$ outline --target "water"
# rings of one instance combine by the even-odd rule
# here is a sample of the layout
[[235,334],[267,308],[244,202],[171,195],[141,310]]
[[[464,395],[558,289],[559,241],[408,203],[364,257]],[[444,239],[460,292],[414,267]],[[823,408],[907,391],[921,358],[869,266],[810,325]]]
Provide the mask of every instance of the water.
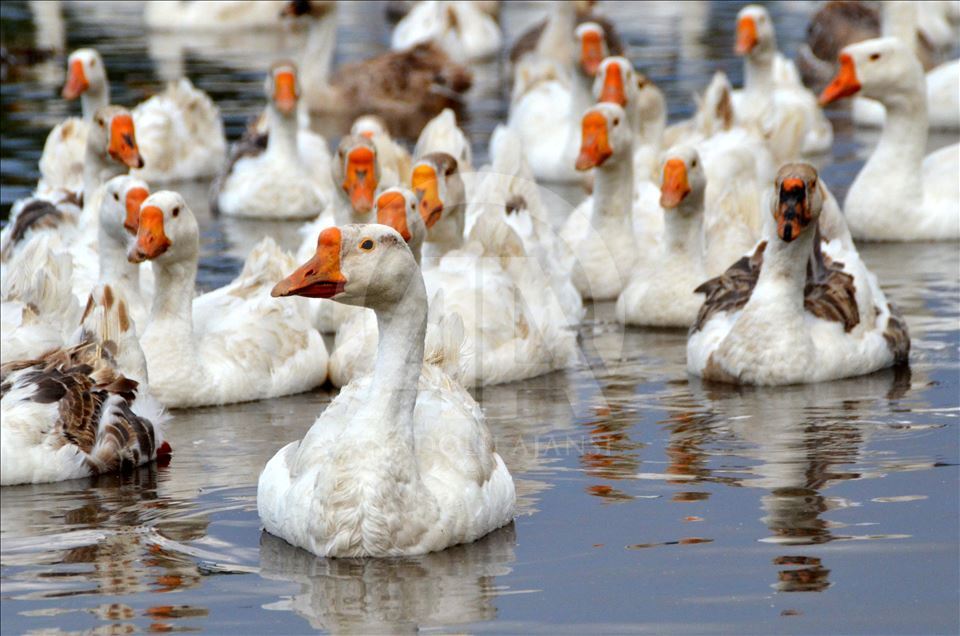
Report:
[[[4,633],[181,631],[301,633],[315,628],[333,631],[534,631],[954,633],[958,632],[958,392],[960,388],[960,253],[955,244],[863,245],[860,252],[906,316],[914,340],[911,369],[822,385],[768,389],[706,387],[685,373],[683,332],[619,329],[608,304],[593,306],[581,331],[581,358],[566,372],[477,392],[500,451],[517,480],[521,507],[515,523],[473,544],[418,558],[387,560],[322,560],[261,533],[255,509],[256,476],[276,449],[302,435],[334,394],[329,389],[267,402],[177,412],[169,436],[175,452],[169,465],[145,467],[133,475],[3,489],[0,499],[0,608]],[[249,53],[278,43],[268,35],[254,45],[196,37],[148,37],[138,23],[138,8],[76,2],[64,10],[68,49],[96,43],[108,63],[116,102],[133,103],[153,91],[180,66],[220,104],[231,138],[261,106],[261,73],[274,55]],[[619,24],[638,65],[666,91],[674,118],[691,112],[690,96],[720,67],[740,82],[740,65],[730,54],[737,4],[661,3],[645,6],[610,2],[600,7]],[[28,192],[47,128],[77,107],[53,97],[64,79],[60,58],[2,85],[2,205]],[[199,284],[209,289],[232,278],[252,240],[284,226],[214,220],[206,210],[206,183],[182,187],[203,226],[205,244]],[[338,60],[360,58],[383,49],[389,33],[380,6],[342,7]],[[483,66],[467,124],[481,160],[488,135],[506,110],[499,66]],[[834,156],[825,163],[824,178],[841,197],[874,139],[853,131],[839,112]],[[2,2],[4,43],[55,37],[58,25],[36,21],[25,3]],[[792,51],[805,26],[808,6],[787,2],[772,7],[782,48]],[[544,9],[527,3],[504,7],[508,41]],[[559,190],[569,206],[580,194]],[[931,138],[931,148],[957,139]]]

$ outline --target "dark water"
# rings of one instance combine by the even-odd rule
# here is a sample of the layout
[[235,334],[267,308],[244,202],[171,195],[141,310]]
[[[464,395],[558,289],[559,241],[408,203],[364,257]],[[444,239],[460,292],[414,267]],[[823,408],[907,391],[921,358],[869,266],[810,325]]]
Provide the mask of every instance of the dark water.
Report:
[[[255,509],[256,477],[267,459],[285,443],[301,437],[333,394],[327,390],[266,402],[178,412],[171,426],[172,462],[127,476],[3,489],[0,499],[0,609],[3,633],[180,631],[297,633],[311,630],[513,632],[957,633],[958,625],[958,416],[960,412],[960,250],[949,244],[862,245],[861,253],[906,317],[914,339],[911,370],[827,384],[773,389],[715,389],[685,374],[683,332],[623,330],[614,324],[610,305],[594,306],[581,332],[581,355],[575,368],[531,381],[485,389],[478,394],[501,453],[517,480],[522,504],[517,522],[477,543],[418,558],[390,560],[322,560],[261,533]],[[283,51],[282,38],[266,35],[255,43],[185,36],[147,36],[140,25],[138,4],[71,3],[62,8],[61,47],[98,46],[110,70],[115,102],[134,104],[182,69],[220,104],[230,137],[261,107],[261,69]],[[720,67],[740,82],[740,65],[730,54],[737,4],[684,3],[608,4],[600,7],[618,23],[637,64],[666,91],[674,118],[691,112],[691,95]],[[2,204],[29,192],[46,130],[77,107],[54,97],[63,79],[61,56],[2,86]],[[211,219],[205,207],[206,183],[181,187],[205,227],[201,285],[211,288],[230,279],[249,245],[266,231],[290,235],[292,227]],[[380,5],[341,6],[338,60],[361,58],[383,49],[389,34]],[[498,63],[481,67],[467,125],[481,160],[488,135],[506,110]],[[837,115],[838,142],[823,171],[825,180],[842,196],[872,142]],[[38,21],[26,3],[3,2],[3,44],[57,37],[45,6]],[[791,53],[806,24],[808,6],[793,2],[772,6],[782,48]],[[503,22],[508,41],[545,9],[524,3],[504,6]],[[559,191],[558,220],[576,193]],[[931,148],[957,139],[931,139]]]

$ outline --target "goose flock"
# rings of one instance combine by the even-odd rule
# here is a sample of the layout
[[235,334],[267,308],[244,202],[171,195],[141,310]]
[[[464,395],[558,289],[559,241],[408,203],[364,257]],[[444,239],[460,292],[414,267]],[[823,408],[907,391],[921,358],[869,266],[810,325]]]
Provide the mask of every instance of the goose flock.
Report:
[[[149,2],[144,22],[155,30],[231,32],[295,22],[307,32],[301,60],[276,59],[264,76],[264,102],[240,139],[228,148],[217,104],[184,77],[132,109],[112,104],[104,59],[90,47],[69,54],[63,98],[80,100],[80,113],[52,128],[44,145],[35,194],[16,202],[0,237],[2,328],[0,485],[41,483],[129,469],[175,452],[164,436],[178,409],[259,400],[300,393],[331,382],[340,392],[302,437],[278,450],[259,475],[256,506],[265,531],[320,556],[412,556],[475,540],[513,520],[518,494],[471,390],[563,370],[576,360],[578,331],[590,302],[610,301],[624,326],[687,329],[687,369],[707,381],[751,386],[825,382],[909,363],[910,339],[906,323],[860,255],[855,241],[957,241],[960,237],[960,152],[956,143],[924,157],[929,127],[957,128],[957,60],[925,72],[938,48],[917,29],[957,24],[956,3],[933,3],[941,9],[889,2],[882,15],[827,5],[812,21],[799,68],[778,50],[773,18],[755,4],[740,10],[731,47],[744,60],[744,87],[737,89],[719,70],[703,89],[691,118],[668,123],[665,94],[634,64],[604,8],[584,2],[559,2],[506,53],[494,2],[416,1],[397,24],[387,53],[332,70],[337,8],[333,2],[195,2]],[[205,294],[195,292],[201,239],[197,218],[182,195],[159,184],[211,177],[210,208],[223,216],[286,221],[299,228],[300,247],[290,253],[268,235],[250,250],[236,279]],[[456,112],[472,84],[471,62],[502,55],[509,63],[509,114],[491,135],[489,166],[477,166]],[[830,192],[831,173],[813,166],[834,144],[824,105],[851,100],[854,123],[882,127],[878,143],[841,204]],[[556,228],[538,182],[582,184],[590,195]],[[347,117],[337,144],[310,128],[314,117]],[[800,78],[823,87],[818,97]]]

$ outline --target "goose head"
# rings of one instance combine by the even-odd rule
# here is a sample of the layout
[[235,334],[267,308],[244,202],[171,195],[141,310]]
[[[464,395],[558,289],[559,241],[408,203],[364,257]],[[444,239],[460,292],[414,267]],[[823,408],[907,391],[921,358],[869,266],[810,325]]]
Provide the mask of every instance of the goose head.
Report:
[[376,148],[372,140],[362,136],[350,135],[343,138],[339,145],[336,159],[332,162],[335,183],[338,183],[348,199],[354,212],[361,214],[371,213],[373,207],[375,194],[381,177]]
[[690,214],[702,211],[706,184],[706,178],[700,157],[694,148],[684,145],[676,145],[664,154],[661,170],[662,175],[660,205],[666,211]]
[[594,77],[601,63],[609,54],[609,49],[606,40],[606,35],[602,26],[594,22],[584,22],[575,29],[575,36],[579,45],[578,64],[579,69],[589,77]]
[[386,123],[381,117],[371,114],[367,114],[356,118],[352,124],[349,134],[362,136],[372,140],[384,136],[389,137],[389,133]]
[[103,229],[111,239],[124,246],[130,239],[131,235],[136,237],[139,221],[139,214],[142,203],[149,195],[149,188],[146,182],[136,177],[129,175],[122,175],[111,178],[104,186],[104,193],[101,203],[99,219],[99,227]]
[[300,86],[298,80],[296,64],[286,60],[275,63],[271,68],[265,80],[264,90],[268,100],[268,104],[282,116],[291,117],[295,115],[300,93]]
[[757,5],[747,5],[739,11],[737,18],[735,51],[737,55],[753,58],[772,57],[777,49],[775,32],[773,22],[768,12],[764,7]]
[[422,244],[426,237],[427,229],[418,210],[418,199],[414,193],[405,188],[394,187],[383,191],[377,199],[377,223],[394,228],[406,241],[416,261],[420,263]]
[[619,56],[611,56],[604,59],[600,64],[597,70],[593,86],[593,96],[599,102],[615,103],[625,108],[629,102],[633,106],[636,102],[638,88],[634,76],[634,69],[626,58]]
[[107,87],[107,78],[103,62],[98,52],[91,48],[83,48],[72,52],[68,59],[67,79],[62,89],[62,97],[70,100],[78,98],[84,93],[99,94]]
[[777,174],[775,182],[775,191],[771,206],[777,234],[782,241],[789,243],[804,233],[811,231],[817,225],[824,201],[824,193],[818,179],[818,173],[814,167],[806,163],[789,163],[782,166]]
[[893,99],[918,95],[925,95],[923,71],[919,61],[912,51],[897,38],[888,37],[868,40],[844,47],[839,56],[839,69],[836,76],[820,95],[820,103],[824,105],[858,93],[885,103]]
[[610,103],[600,103],[588,109],[583,115],[581,125],[582,132],[580,153],[576,161],[576,169],[581,171],[625,160],[632,161],[632,138],[633,134],[627,121],[625,112],[619,105]]
[[133,263],[140,263],[147,259],[163,265],[195,260],[199,252],[199,230],[195,217],[181,195],[172,191],[159,191],[144,199],[140,209],[136,240],[128,252],[128,260]]
[[462,212],[465,204],[465,192],[457,161],[452,155],[442,152],[434,152],[422,156],[414,165],[411,176],[411,189],[419,201],[418,208],[426,228],[431,228],[442,218],[449,217]]
[[137,146],[133,118],[128,110],[122,107],[110,105],[99,108],[94,114],[93,120],[88,132],[87,141],[87,152],[99,158],[107,158],[131,168],[143,168],[144,162]]
[[276,284],[270,293],[274,297],[298,296],[331,299],[344,304],[367,307],[377,310],[399,304],[418,269],[414,257],[401,235],[392,227],[376,224],[351,224],[326,228],[319,235],[314,256],[290,275]]

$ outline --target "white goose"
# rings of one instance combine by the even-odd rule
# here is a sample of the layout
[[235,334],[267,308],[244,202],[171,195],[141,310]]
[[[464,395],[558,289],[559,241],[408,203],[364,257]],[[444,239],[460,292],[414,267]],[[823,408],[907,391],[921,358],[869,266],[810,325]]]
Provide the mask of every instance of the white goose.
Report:
[[630,325],[668,327],[687,327],[693,324],[703,299],[693,291],[706,277],[706,239],[703,232],[704,200],[707,181],[703,165],[695,149],[687,146],[677,146],[667,151],[663,164],[660,206],[664,209],[664,230],[652,258],[638,264],[631,274],[629,283],[617,299],[616,312],[619,321]]
[[[176,82],[171,82],[164,91],[143,102],[132,110],[145,163],[138,175],[152,182],[193,179],[213,176],[221,169],[226,153],[226,143],[219,111],[207,95],[193,86],[188,79],[184,78]],[[94,49],[80,49],[71,54],[68,63],[68,78],[62,94],[67,99],[81,98],[83,120],[72,118],[54,128],[48,136],[40,163],[41,173],[40,190],[58,188],[77,189],[82,181],[85,140],[90,121],[97,108],[109,103],[109,87],[105,67],[99,54]]]
[[803,86],[793,65],[778,53],[773,23],[766,9],[758,5],[747,5],[738,14],[736,52],[744,57],[745,88],[733,93],[733,105],[738,118],[763,130],[771,140],[771,150],[779,161],[793,159],[798,154],[815,154],[829,151],[832,145],[833,135],[832,126],[818,106],[815,96]]
[[295,66],[289,62],[278,62],[268,72],[264,88],[268,101],[266,111],[267,140],[266,147],[252,140],[242,140],[235,148],[225,171],[214,185],[212,192],[213,208],[220,213],[230,216],[281,219],[303,219],[317,217],[333,196],[333,186],[330,176],[330,159],[325,140],[309,130],[298,129],[296,112],[300,93]]
[[427,123],[421,131],[414,149],[413,156],[416,161],[426,154],[440,152],[451,155],[457,162],[458,169],[461,174],[473,171],[471,145],[466,135],[457,124],[456,116],[452,109],[447,108]]
[[479,61],[494,57],[501,47],[502,36],[495,20],[472,2],[460,0],[427,0],[417,3],[395,27],[391,37],[391,49],[402,50],[430,40],[437,42],[450,57],[459,61]]
[[[581,171],[596,167],[594,193],[575,209],[562,228],[561,235],[574,256],[573,281],[584,299],[615,300],[626,285],[637,261],[639,245],[652,246],[663,227],[662,214],[658,204],[659,190],[651,184],[643,190],[640,199],[635,198],[636,186],[633,167],[633,145],[634,133],[623,109],[617,104],[603,102],[588,109],[582,119],[582,146],[576,165]],[[657,194],[651,201],[651,193]]]
[[427,322],[427,293],[415,260],[399,233],[379,224],[326,228],[319,236],[315,257],[273,288],[276,296],[299,295],[367,307],[376,312],[380,336],[374,373],[348,385],[320,416],[302,441],[284,446],[267,464],[258,481],[257,506],[265,530],[317,555],[333,557],[392,556],[422,554],[477,539],[512,520],[517,499],[512,478],[497,452],[480,410],[468,393],[433,365],[424,364],[424,341]]
[[74,256],[74,264],[88,272],[85,290],[89,290],[97,274],[96,242],[100,205],[103,194],[102,185],[107,179],[143,165],[132,117],[126,109],[116,106],[106,106],[98,109],[94,115],[89,133],[85,137],[85,153],[82,167],[83,171],[82,208],[78,206],[78,195],[64,190],[36,194],[16,202],[12,208],[10,221],[0,234],[0,256],[5,265],[26,242],[38,232],[52,232],[59,233]]
[[240,275],[228,285],[193,299],[193,292],[199,253],[199,232],[195,216],[178,193],[165,191],[152,194],[141,206],[136,242],[127,256],[134,262],[152,261],[157,284],[149,320],[141,336],[154,394],[169,408],[231,403],[275,397],[304,391],[323,383],[327,373],[327,353],[320,334],[311,327],[304,305],[277,302],[267,296],[268,285],[293,261],[268,237],[252,250]]
[[91,293],[74,345],[49,351],[37,358],[8,361],[0,369],[0,485],[53,482],[130,469],[170,453],[170,446],[164,441],[163,426],[168,417],[148,392],[143,354],[137,343],[135,326],[130,320],[123,300],[115,297],[109,286],[102,286]]
[[870,240],[955,240],[960,237],[960,192],[957,187],[957,176],[960,172],[960,146],[954,144],[924,156],[928,131],[927,108],[922,69],[916,57],[897,38],[882,38],[861,42],[844,48],[840,56],[840,69],[833,81],[822,93],[821,102],[828,103],[857,93],[878,100],[886,108],[886,118],[879,143],[849,189],[844,205],[846,218],[854,237]]
[[517,68],[507,125],[520,135],[532,169],[537,178],[550,181],[573,182],[582,180],[582,175],[574,167],[579,141],[579,117],[592,104],[591,86],[599,64],[608,53],[603,30],[597,23],[582,23],[574,33],[580,48],[568,63],[562,64],[542,56],[522,60]]
[[[929,70],[925,75],[925,80],[928,110],[928,121],[931,128],[944,129],[960,129],[960,59],[945,62]],[[917,32],[918,15],[925,3],[905,1],[889,1],[882,4],[882,14],[883,36],[898,37],[913,53],[917,54],[918,39]],[[885,110],[880,102],[857,95],[853,100],[851,114],[854,122],[860,126],[882,127],[885,117]]]
[[567,329],[565,320],[539,321],[512,276],[502,264],[522,252],[522,241],[506,223],[477,223],[466,242],[464,236],[466,202],[456,160],[446,153],[438,152],[423,156],[413,169],[413,190],[420,200],[419,211],[428,229],[423,258],[424,277],[431,299],[442,291],[445,311],[458,313],[463,320],[468,350],[474,352],[473,363],[466,366],[463,381],[466,386],[489,385],[534,377],[566,366],[575,352],[575,334]]
[[869,373],[892,365],[907,363],[910,341],[904,321],[887,302],[874,277],[864,267],[855,251],[844,248],[840,240],[821,244],[818,226],[826,193],[818,179],[817,171],[808,164],[787,164],[778,171],[771,208],[776,233],[720,276],[708,281],[696,289],[707,296],[689,336],[687,346],[687,370],[710,380],[740,384],[775,385],[825,381]]

